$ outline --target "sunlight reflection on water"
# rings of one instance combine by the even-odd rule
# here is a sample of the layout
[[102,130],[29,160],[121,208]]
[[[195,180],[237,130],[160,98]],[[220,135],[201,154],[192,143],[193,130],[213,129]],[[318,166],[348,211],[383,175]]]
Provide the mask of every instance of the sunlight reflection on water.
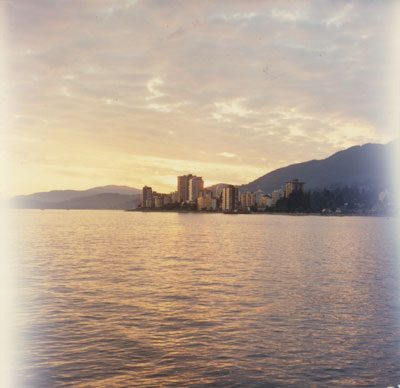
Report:
[[20,387],[188,386],[239,387],[383,387],[400,382],[400,306],[398,302],[400,278],[395,249],[394,218],[245,215],[131,213],[104,211],[14,211],[13,215],[16,225],[13,242],[13,255],[18,271],[19,318],[16,323],[23,340],[20,347],[18,375]]

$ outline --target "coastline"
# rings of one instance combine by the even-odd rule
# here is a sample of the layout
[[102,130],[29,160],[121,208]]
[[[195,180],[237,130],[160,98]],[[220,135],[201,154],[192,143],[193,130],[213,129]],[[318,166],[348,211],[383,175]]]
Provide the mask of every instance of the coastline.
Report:
[[352,217],[356,216],[365,217],[396,217],[396,214],[370,213],[357,213],[353,212],[336,214],[337,213],[330,213],[326,214],[322,213],[313,213],[303,212],[299,213],[279,212],[233,212],[211,211],[203,211],[180,209],[150,209],[128,209],[123,211],[128,212],[132,212],[155,213],[182,213],[205,214],[210,214],[233,215],[272,215],[295,216],[311,216],[334,217],[346,217],[350,216]]

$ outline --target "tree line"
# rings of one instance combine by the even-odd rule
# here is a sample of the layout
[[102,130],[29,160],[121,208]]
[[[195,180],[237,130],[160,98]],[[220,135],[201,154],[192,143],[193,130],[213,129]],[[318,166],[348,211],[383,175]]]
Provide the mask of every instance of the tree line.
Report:
[[375,188],[354,187],[343,187],[331,189],[326,189],[306,191],[295,191],[287,198],[285,197],[278,200],[275,206],[266,209],[266,211],[273,212],[300,213],[309,213],[334,212],[339,211],[343,213],[368,212],[374,209],[376,211],[384,211],[387,197],[379,199],[379,195],[383,191]]

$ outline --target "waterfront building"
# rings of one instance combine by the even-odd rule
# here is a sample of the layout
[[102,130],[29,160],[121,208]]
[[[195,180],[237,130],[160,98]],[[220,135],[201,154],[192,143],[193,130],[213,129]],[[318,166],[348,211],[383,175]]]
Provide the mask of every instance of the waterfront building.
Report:
[[206,210],[211,211],[211,210],[215,211],[217,207],[217,200],[213,195],[213,190],[204,189],[199,191],[199,194],[197,200],[197,210],[199,211]]
[[163,194],[163,204],[166,205],[172,203],[171,195],[167,194]]
[[293,179],[292,181],[288,182],[286,182],[286,198],[288,198],[292,192],[297,191],[303,191],[304,186],[305,182],[301,182],[297,179]]
[[247,192],[240,195],[240,201],[241,207],[245,210],[250,210],[250,208],[255,206],[260,207],[262,207],[261,201],[262,197],[266,194],[261,190],[259,189],[255,192]]
[[265,209],[266,208],[272,206],[272,199],[271,195],[267,194],[265,194],[265,195],[261,197],[260,203],[260,207]]
[[261,202],[262,197],[266,194],[260,189],[259,189],[254,193],[255,195],[255,202],[256,206],[260,208],[262,207]]
[[235,186],[231,185],[227,185],[227,187],[222,190],[222,210],[226,212],[232,212],[238,209],[238,190]]
[[193,174],[188,174],[190,175],[178,176],[178,202],[184,202],[189,200],[189,182],[192,177],[193,179]]
[[166,205],[171,203],[171,196],[167,194],[159,194],[154,198],[155,200],[155,206],[156,208],[160,208]]
[[178,191],[175,191],[170,193],[171,203],[176,203],[180,202],[178,200]]
[[247,206],[247,193],[243,193],[243,195],[241,192],[240,197],[240,203],[242,208],[246,208]]
[[141,206],[142,208],[147,207],[147,201],[152,198],[152,188],[147,186],[145,186],[142,188],[141,199]]
[[246,192],[248,193],[241,194],[240,197],[240,202],[243,209],[247,209],[255,205],[256,205],[256,194],[254,193]]
[[272,201],[271,205],[274,206],[280,198],[284,197],[285,194],[283,189],[278,189],[273,191],[271,196],[272,200]]
[[143,207],[150,208],[154,208],[155,206],[155,197],[153,196],[151,197],[146,199],[145,206]]
[[215,211],[217,206],[217,202],[216,198],[210,197],[203,197],[199,196],[197,200],[197,210],[200,211],[204,210],[211,211]]
[[163,207],[164,203],[164,198],[162,194],[159,194],[154,196],[154,206],[155,208],[159,208]]
[[218,198],[221,196],[222,192],[222,191],[226,186],[227,188],[227,184],[217,184],[219,185],[215,185],[213,190],[215,190],[214,195],[217,199]]
[[198,197],[213,197],[213,191],[208,189],[203,189],[199,191],[199,193]]
[[195,203],[199,195],[199,193],[204,187],[204,182],[202,178],[202,177],[193,176],[189,181],[189,201],[190,201]]

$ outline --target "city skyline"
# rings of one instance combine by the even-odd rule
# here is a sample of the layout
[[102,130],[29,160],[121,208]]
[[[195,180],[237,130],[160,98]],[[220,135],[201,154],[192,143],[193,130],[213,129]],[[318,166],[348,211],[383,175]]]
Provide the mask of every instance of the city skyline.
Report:
[[[261,189],[251,190],[229,184],[216,185],[208,188],[203,188],[203,179],[192,174],[182,176],[178,176],[176,191],[169,193],[162,193],[155,191],[147,185],[142,188],[140,204],[135,208],[127,209],[129,211],[144,211],[205,212],[219,212],[231,214],[268,213],[286,213],[332,215],[356,214],[361,215],[391,214],[395,208],[394,196],[388,188],[375,183],[375,185],[367,184],[361,185],[343,186],[339,185],[311,190],[305,190],[306,182],[295,178],[285,182],[282,190],[283,183],[276,185],[271,192]],[[194,187],[200,189],[195,191]]]
[[2,156],[6,162],[6,179],[1,195],[8,196],[58,189],[83,189],[111,184],[141,187],[147,184],[163,192],[171,192],[176,185],[176,176],[191,173],[207,178],[203,187],[218,183],[244,184],[279,167],[311,159],[321,159],[347,147],[368,142],[387,143],[398,136],[398,61],[396,19],[400,5],[393,0],[384,3],[358,1],[344,2],[239,2],[171,2],[166,6],[160,1],[101,1],[95,2],[2,2],[1,6],[4,31],[2,73],[6,82],[3,99],[6,113]]
[[280,188],[274,188],[271,194],[259,189],[255,192],[247,190],[241,191],[239,187],[229,184],[221,184],[206,188],[204,186],[204,182],[202,178],[192,174],[182,175],[177,177],[177,182],[176,191],[168,193],[161,193],[146,185],[142,188],[140,196],[140,203],[137,207],[137,210],[163,209],[166,210],[180,210],[181,206],[183,210],[210,211],[221,211],[231,213],[235,211],[249,211],[255,207],[259,210],[276,205],[278,199],[285,197],[289,197],[292,192],[304,192],[304,188],[305,182],[300,182],[295,178],[288,182],[285,182],[285,191]]

